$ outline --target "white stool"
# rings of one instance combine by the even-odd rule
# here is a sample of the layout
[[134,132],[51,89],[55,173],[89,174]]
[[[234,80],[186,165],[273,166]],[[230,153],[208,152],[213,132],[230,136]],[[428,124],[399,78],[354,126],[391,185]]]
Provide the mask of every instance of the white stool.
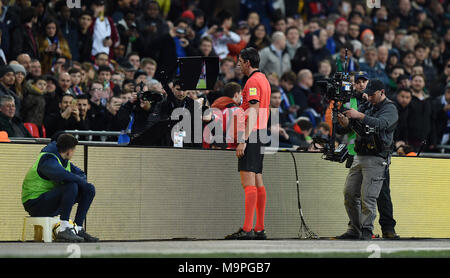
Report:
[[[35,228],[35,240],[42,240],[45,242],[52,242],[52,230],[53,228],[60,220],[59,216],[51,217],[32,217],[28,216],[24,218],[24,222],[22,236],[22,241],[26,241],[25,240],[26,229],[27,225],[33,225]],[[37,227],[41,227],[42,231],[43,232],[37,233],[37,229],[40,229]],[[40,233],[40,236],[36,235]]]

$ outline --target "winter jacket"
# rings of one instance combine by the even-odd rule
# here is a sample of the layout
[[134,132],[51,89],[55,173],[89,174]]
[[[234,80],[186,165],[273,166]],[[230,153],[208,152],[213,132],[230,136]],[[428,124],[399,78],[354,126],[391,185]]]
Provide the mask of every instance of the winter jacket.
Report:
[[279,57],[275,51],[273,45],[266,47],[260,51],[260,63],[259,67],[261,71],[267,74],[275,72],[280,78],[283,73],[291,70],[291,64],[290,57],[286,49],[281,52],[281,57]]
[[42,126],[44,121],[45,111],[46,102],[44,92],[43,92],[32,84],[29,80],[25,85],[25,93],[24,98],[22,102],[22,111],[21,111],[23,122],[29,122],[34,123],[39,126]]

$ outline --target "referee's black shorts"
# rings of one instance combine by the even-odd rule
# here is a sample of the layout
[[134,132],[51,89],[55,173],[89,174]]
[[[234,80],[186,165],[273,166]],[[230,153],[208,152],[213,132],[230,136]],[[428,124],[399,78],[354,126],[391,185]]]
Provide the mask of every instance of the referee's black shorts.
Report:
[[263,130],[258,130],[257,135],[256,142],[252,142],[251,137],[253,139],[254,133],[249,137],[250,142],[248,143],[244,152],[244,156],[238,159],[238,171],[244,171],[253,172],[257,174],[262,174],[263,168],[263,161],[264,155],[262,149],[264,145],[261,141],[261,134],[267,133],[265,129]]

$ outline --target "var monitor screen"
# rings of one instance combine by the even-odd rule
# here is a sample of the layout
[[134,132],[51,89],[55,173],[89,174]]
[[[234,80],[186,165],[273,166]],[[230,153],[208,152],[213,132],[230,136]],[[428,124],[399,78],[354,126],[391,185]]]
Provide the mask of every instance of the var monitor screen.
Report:
[[181,90],[213,90],[215,84],[219,74],[219,57],[196,57],[188,57],[178,58],[178,62],[180,73],[181,85],[180,83]]

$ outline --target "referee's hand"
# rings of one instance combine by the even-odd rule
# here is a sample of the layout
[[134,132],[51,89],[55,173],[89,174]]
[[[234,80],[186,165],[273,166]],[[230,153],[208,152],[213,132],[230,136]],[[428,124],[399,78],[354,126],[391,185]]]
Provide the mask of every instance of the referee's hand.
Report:
[[244,155],[246,147],[247,144],[245,143],[239,143],[236,149],[236,154],[237,158],[242,158]]

